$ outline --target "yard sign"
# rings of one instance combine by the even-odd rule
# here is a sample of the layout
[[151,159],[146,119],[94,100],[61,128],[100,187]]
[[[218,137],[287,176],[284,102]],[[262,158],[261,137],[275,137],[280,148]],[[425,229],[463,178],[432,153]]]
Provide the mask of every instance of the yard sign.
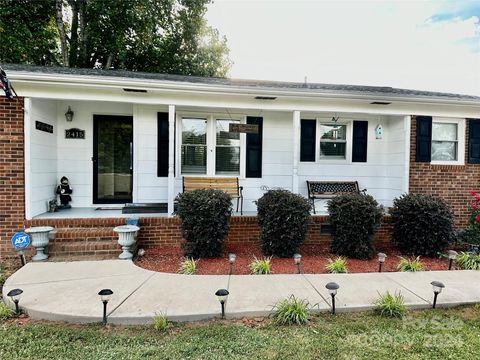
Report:
[[16,250],[22,250],[26,248],[27,248],[30,243],[30,239],[28,235],[24,232],[18,232],[13,235],[11,239],[11,242],[13,246]]

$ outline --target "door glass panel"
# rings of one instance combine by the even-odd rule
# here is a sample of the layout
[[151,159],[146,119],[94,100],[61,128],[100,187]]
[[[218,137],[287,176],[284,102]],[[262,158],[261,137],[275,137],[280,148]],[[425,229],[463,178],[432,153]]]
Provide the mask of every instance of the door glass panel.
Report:
[[181,159],[181,172],[184,174],[206,174],[207,164],[206,134],[207,128],[207,119],[196,119],[182,118],[182,136]]
[[131,202],[132,196],[132,177],[133,125],[131,119],[125,119],[112,117],[108,118],[103,117],[97,120],[97,139],[98,143],[97,166],[97,202]]
[[239,123],[239,121],[231,119],[227,120],[221,119],[216,119],[216,160],[215,164],[216,174],[225,174],[238,175],[240,171],[240,134],[238,133],[229,132],[229,123]]

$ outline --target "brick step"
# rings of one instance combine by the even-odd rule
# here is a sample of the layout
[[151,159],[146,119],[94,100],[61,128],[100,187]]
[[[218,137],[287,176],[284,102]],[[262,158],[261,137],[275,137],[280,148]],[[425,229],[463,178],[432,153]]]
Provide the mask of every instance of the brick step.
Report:
[[54,258],[65,257],[84,257],[107,258],[115,258],[120,252],[120,248],[117,241],[118,237],[111,227],[81,228],[56,228],[52,235],[54,237],[50,242],[48,251]]

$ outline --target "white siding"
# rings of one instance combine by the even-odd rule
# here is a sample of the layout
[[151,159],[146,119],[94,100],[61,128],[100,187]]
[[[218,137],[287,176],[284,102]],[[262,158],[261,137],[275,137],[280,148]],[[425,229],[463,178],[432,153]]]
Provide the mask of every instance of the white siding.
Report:
[[[301,162],[299,168],[300,192],[307,197],[306,180],[354,181],[358,181],[360,189],[366,189],[368,194],[372,195],[378,202],[386,206],[391,206],[393,198],[401,194],[404,188],[405,167],[405,134],[403,117],[389,117],[385,116],[372,118],[360,115],[352,118],[356,120],[368,120],[368,131],[367,162],[363,163],[358,162],[354,163],[349,161],[329,163],[329,159],[316,162]],[[375,128],[378,124],[382,125],[384,132],[382,139],[376,139]],[[321,209],[322,201],[318,201],[317,209]],[[322,205],[326,206],[326,200]]]
[[[47,202],[54,198],[55,187],[57,180],[57,148],[56,135],[58,130],[56,116],[56,101],[38,99],[32,99],[31,103],[30,118],[30,162],[31,182],[30,186],[31,202],[31,217],[47,211]],[[35,129],[35,121],[39,121],[53,126],[53,134]]]

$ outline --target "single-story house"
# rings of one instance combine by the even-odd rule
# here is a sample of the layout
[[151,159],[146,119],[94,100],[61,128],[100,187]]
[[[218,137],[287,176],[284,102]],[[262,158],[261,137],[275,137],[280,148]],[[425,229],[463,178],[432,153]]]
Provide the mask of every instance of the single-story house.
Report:
[[[480,97],[384,87],[223,79],[109,70],[78,69],[21,65],[4,65],[5,70],[18,96],[10,99],[0,95],[1,154],[0,257],[12,254],[9,242],[13,232],[35,225],[51,225],[57,228],[53,251],[59,254],[82,253],[96,255],[110,252],[113,236],[111,227],[132,216],[140,217],[143,233],[140,237],[145,246],[177,243],[181,237],[177,219],[171,217],[176,195],[183,191],[183,176],[236,178],[243,189],[243,217],[236,211],[229,236],[230,241],[254,241],[257,231],[255,222],[256,200],[269,188],[282,188],[307,196],[307,181],[355,181],[381,204],[389,208],[395,198],[406,192],[432,193],[442,196],[453,206],[458,227],[466,224],[469,192],[478,188],[480,177]],[[48,202],[56,198],[55,189],[64,175],[72,188],[71,208],[49,213]],[[157,213],[126,215],[124,204],[153,204]],[[319,201],[317,205],[318,223],[325,222],[325,204]],[[310,232],[311,239],[322,239],[319,225]]]

